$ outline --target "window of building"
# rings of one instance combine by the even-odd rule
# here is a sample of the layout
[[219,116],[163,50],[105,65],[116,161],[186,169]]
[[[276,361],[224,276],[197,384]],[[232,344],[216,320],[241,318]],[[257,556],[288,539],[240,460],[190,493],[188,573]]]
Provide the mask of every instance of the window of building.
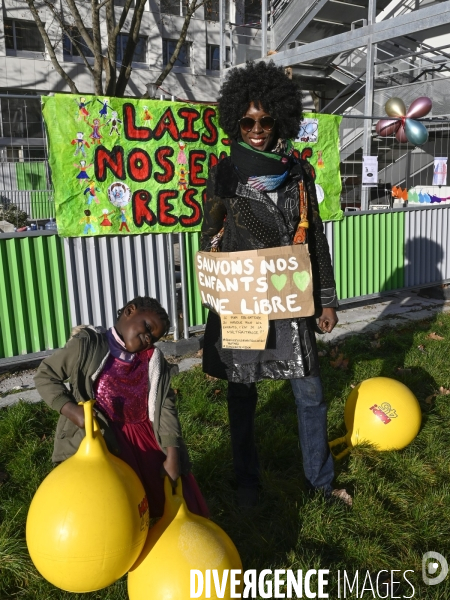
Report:
[[[139,36],[138,41],[133,56],[132,62],[146,63],[147,59],[147,37],[143,36]],[[120,68],[125,52],[129,36],[128,34],[119,34],[117,37],[116,47],[117,53],[116,60]]]
[[[182,46],[178,55],[177,59],[174,64],[175,67],[190,67],[190,43],[185,42]],[[163,39],[163,61],[164,65],[167,65],[174,51],[178,41],[176,40]]]
[[[78,46],[85,57],[93,58],[93,54],[78,30],[74,25],[70,27],[67,27],[67,31],[63,35],[63,52],[64,60],[71,60],[72,58],[81,56],[76,45],[75,46],[74,41]],[[88,33],[92,40],[92,30],[87,29]]]
[[262,4],[261,0],[245,0],[244,7],[244,20],[246,24],[260,23],[262,15]]
[[160,0],[160,9],[162,13],[175,15],[178,16],[185,16],[187,9],[187,0]]
[[32,98],[28,99],[22,98],[12,98],[4,97],[0,99],[0,137],[7,138],[43,138],[42,117],[40,100]]
[[[219,21],[219,5],[221,0],[205,0],[204,7],[204,19],[208,21]],[[230,20],[230,11],[229,13],[230,2],[227,0],[225,4],[225,20],[228,21]]]
[[[209,70],[220,70],[220,47],[217,45],[213,45],[207,44],[207,64],[206,68]],[[225,58],[226,62],[230,62],[230,47],[226,46],[226,56]]]
[[7,54],[14,54],[17,52],[22,52],[45,53],[45,45],[37,26],[34,22],[5,19],[4,22],[5,42]]

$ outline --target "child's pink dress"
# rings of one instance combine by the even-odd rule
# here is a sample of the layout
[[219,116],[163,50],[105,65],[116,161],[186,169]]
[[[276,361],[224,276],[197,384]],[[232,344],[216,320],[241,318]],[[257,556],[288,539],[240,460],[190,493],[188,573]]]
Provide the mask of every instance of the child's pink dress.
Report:
[[[96,383],[96,407],[110,420],[120,448],[120,458],[126,462],[135,470],[142,482],[148,498],[151,518],[163,515],[164,503],[163,479],[161,475],[162,465],[166,458],[156,440],[151,422],[148,417],[148,366],[153,350],[132,354],[126,352],[115,331],[110,329],[108,336],[111,353]],[[186,476],[182,475],[183,494],[190,511],[201,516],[209,517],[208,509],[193,475],[190,473]]]

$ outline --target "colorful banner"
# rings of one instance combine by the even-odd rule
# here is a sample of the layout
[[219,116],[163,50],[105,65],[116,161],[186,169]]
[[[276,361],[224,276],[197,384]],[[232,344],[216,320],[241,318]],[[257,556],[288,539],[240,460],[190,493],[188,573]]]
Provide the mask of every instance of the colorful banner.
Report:
[[298,137],[295,141],[295,145],[299,150],[302,157],[310,162],[313,168],[321,218],[325,221],[343,219],[343,214],[340,204],[340,199],[342,186],[340,175],[339,132],[339,127],[342,117],[333,115],[313,113],[305,113]]
[[[203,199],[209,169],[229,152],[229,141],[218,126],[217,108],[213,106],[156,100],[64,95],[43,98],[43,113],[49,139],[49,161],[55,193],[56,216],[59,235],[68,237],[189,231],[193,232],[201,229]],[[302,156],[313,163],[322,218],[327,219],[341,219],[338,139],[339,117],[327,115],[312,115],[317,123],[315,142],[305,143],[300,135],[298,147]]]

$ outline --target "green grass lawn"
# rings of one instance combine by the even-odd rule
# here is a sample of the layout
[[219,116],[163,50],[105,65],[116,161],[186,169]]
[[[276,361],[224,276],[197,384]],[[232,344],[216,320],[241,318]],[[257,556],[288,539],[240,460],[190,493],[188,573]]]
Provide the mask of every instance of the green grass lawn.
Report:
[[[408,576],[415,588],[414,599],[450,599],[450,576],[438,586],[424,586],[421,575],[422,554],[430,550],[441,552],[450,563],[450,396],[444,393],[450,386],[450,316],[440,315],[432,321],[413,324],[407,329],[386,330],[377,337],[366,335],[353,336],[337,347],[322,346],[321,368],[326,397],[329,404],[329,438],[333,439],[344,434],[343,411],[351,386],[367,378],[381,375],[399,379],[412,389],[421,404],[423,419],[421,431],[412,444],[402,451],[380,453],[369,447],[359,447],[336,465],[338,487],[345,487],[354,497],[353,509],[325,502],[321,496],[310,497],[304,490],[294,402],[289,383],[266,381],[259,384],[260,400],[257,411],[257,438],[262,472],[261,504],[250,513],[237,510],[233,500],[233,479],[224,382],[207,379],[199,367],[175,377],[173,384],[178,393],[180,414],[185,438],[190,450],[195,475],[211,509],[212,517],[231,537],[239,550],[245,569],[329,569],[329,598],[337,599],[337,571],[346,569],[351,576],[358,570],[362,576],[385,569],[414,570]],[[51,467],[52,436],[57,418],[43,403],[32,405],[22,403],[0,411],[0,470],[8,475],[0,487],[0,599],[61,600],[80,598],[110,600],[126,600],[126,579],[100,592],[81,595],[62,592],[46,582],[37,574],[28,556],[24,536],[27,509],[35,491]],[[411,596],[412,589],[405,583],[393,597]],[[332,365],[340,355],[349,361],[346,370]],[[437,340],[426,337],[433,331],[445,339]],[[373,598],[372,592],[365,591],[362,598]]]

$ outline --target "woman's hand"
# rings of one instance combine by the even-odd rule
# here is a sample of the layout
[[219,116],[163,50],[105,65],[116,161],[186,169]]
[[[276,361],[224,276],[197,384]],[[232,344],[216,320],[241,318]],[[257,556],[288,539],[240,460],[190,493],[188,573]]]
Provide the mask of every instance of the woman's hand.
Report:
[[323,308],[322,313],[318,321],[318,327],[325,333],[330,333],[338,322],[338,317],[335,308]]
[[84,409],[82,405],[78,405],[71,401],[68,401],[61,409],[60,413],[65,416],[70,420],[76,425],[81,428],[85,427]]
[[180,477],[179,456],[178,448],[174,447],[167,447],[167,457],[163,464],[163,475],[168,475],[171,482],[173,488],[177,487],[176,486],[176,480]]

